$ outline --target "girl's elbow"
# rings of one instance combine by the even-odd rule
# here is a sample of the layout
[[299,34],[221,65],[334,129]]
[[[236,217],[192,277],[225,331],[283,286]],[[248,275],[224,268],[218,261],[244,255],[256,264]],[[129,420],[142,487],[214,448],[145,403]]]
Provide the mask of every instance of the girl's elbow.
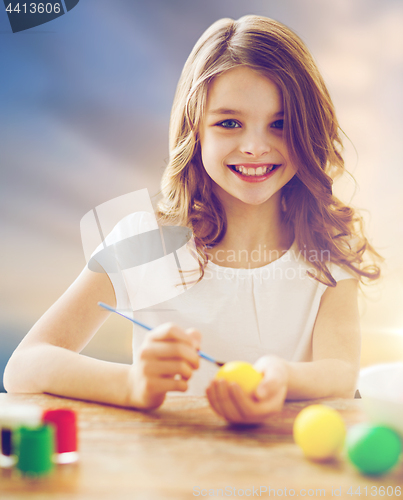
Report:
[[13,363],[11,359],[11,357],[5,368],[3,376],[3,385],[6,392],[11,393],[15,393],[20,392],[22,391],[18,391],[18,384],[16,384],[16,377],[14,371]]
[[5,368],[3,376],[3,386],[7,393],[30,393],[35,392],[32,387],[33,378],[27,369],[28,364],[19,358],[18,354],[14,353],[10,358]]

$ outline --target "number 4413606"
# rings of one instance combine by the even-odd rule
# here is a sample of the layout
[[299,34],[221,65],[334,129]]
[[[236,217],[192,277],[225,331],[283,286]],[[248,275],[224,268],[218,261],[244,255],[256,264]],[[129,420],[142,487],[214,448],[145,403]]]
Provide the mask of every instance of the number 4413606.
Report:
[[59,14],[61,10],[61,4],[59,3],[51,4],[53,3],[31,3],[27,4],[27,3],[22,4],[20,9],[20,3],[17,3],[14,8],[11,3],[6,7],[6,11],[11,14],[12,12],[19,13],[29,13],[33,14],[37,13],[41,14],[45,13],[49,14],[54,13]]
[[401,496],[401,486],[374,486],[376,485],[368,487],[366,486],[362,488],[359,486],[354,492],[352,487],[350,487],[347,492],[347,495],[355,496],[353,495],[362,496],[360,495],[367,496],[380,496],[393,497],[397,497]]

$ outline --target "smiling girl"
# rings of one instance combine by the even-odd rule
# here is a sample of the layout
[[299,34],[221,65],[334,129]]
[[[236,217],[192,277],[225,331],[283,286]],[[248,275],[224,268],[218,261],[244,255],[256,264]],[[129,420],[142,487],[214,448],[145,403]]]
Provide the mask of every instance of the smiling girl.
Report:
[[[263,17],[245,16],[237,21],[222,19],[213,24],[200,38],[189,57],[182,72],[172,110],[170,132],[170,159],[162,180],[162,198],[157,215],[159,225],[182,225],[191,229],[196,243],[198,279],[186,292],[163,303],[163,309],[147,310],[146,322],[158,326],[149,333],[135,332],[133,365],[122,365],[89,358],[78,354],[109,314],[97,307],[98,300],[121,307],[108,273],[95,273],[86,268],[70,288],[35,325],[11,357],[3,380],[8,391],[44,392],[144,409],[159,407],[169,390],[207,395],[214,410],[229,421],[248,423],[264,422],[289,399],[353,397],[359,368],[360,336],[357,295],[359,281],[378,279],[380,272],[376,264],[364,263],[364,257],[379,258],[363,234],[361,219],[353,209],[340,202],[332,193],[333,179],[344,171],[339,128],[331,100],[314,61],[300,39],[281,23]],[[253,395],[247,396],[237,384],[213,380],[214,368],[206,363],[200,367],[197,352],[202,342],[203,349],[217,359],[250,361],[265,376]],[[135,235],[152,229],[152,214],[136,213],[121,223]],[[142,284],[127,278],[126,287],[133,310]]]

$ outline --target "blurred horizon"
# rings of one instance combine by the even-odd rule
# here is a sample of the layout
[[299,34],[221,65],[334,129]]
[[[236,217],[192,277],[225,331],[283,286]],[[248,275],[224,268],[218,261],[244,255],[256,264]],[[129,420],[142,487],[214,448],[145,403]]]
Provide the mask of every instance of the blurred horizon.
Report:
[[[402,155],[403,101],[403,4],[398,0],[366,0],[327,2],[320,0],[206,0],[202,2],[151,0],[145,2],[138,0],[82,0],[71,12],[49,23],[13,35],[5,11],[0,11],[0,65],[2,72],[0,92],[1,181],[0,190],[2,249],[0,331],[0,375],[13,349],[37,320],[71,284],[85,265],[80,235],[80,219],[100,203],[147,187],[154,203],[158,196],[160,179],[168,158],[168,129],[170,110],[177,82],[184,63],[195,42],[211,23],[222,17],[238,18],[247,14],[258,14],[274,18],[292,28],[311,50],[332,96],[341,126],[346,135],[345,152],[346,166],[358,183],[358,189],[347,175],[335,184],[335,192],[342,200],[362,209],[370,241],[385,258],[384,277],[379,285],[368,287],[361,301],[362,329],[364,333],[382,332],[403,335],[403,269],[400,253],[403,242],[400,159]],[[115,361],[131,362],[131,327],[113,318],[103,327],[84,352]]]

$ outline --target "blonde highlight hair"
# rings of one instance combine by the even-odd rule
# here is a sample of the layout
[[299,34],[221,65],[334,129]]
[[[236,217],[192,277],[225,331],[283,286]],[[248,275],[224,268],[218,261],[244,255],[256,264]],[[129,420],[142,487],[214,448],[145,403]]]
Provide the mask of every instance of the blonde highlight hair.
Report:
[[[186,62],[179,80],[171,114],[169,147],[170,157],[161,182],[162,199],[158,205],[157,215],[162,223],[182,225],[190,228],[193,232],[200,269],[199,282],[203,277],[208,258],[205,247],[217,245],[225,235],[227,224],[225,210],[212,188],[213,182],[206,172],[202,164],[198,131],[205,112],[208,88],[214,78],[237,66],[247,66],[269,77],[281,89],[284,105],[284,137],[291,159],[298,167],[296,175],[283,187],[282,194],[285,205],[284,222],[292,229],[299,252],[327,251],[331,261],[348,268],[363,282],[380,278],[380,268],[375,262],[382,259],[364,236],[362,217],[352,208],[342,203],[332,193],[333,180],[345,171],[339,127],[330,95],[311,55],[299,37],[281,23],[265,17],[249,15],[236,20],[222,18],[208,28],[197,42]],[[329,286],[337,285],[324,261],[317,259],[310,262],[317,272],[311,276]],[[370,263],[364,260],[364,256],[371,256]]]

